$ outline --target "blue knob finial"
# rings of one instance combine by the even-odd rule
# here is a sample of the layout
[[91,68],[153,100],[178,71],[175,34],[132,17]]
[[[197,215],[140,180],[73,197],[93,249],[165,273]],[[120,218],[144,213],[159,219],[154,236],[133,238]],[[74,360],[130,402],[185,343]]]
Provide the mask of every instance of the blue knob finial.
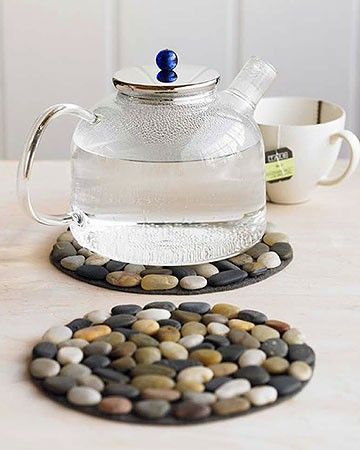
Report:
[[177,66],[178,60],[177,54],[173,51],[169,49],[166,49],[159,51],[156,57],[156,63],[159,68],[159,69],[167,71],[173,71],[176,66]]

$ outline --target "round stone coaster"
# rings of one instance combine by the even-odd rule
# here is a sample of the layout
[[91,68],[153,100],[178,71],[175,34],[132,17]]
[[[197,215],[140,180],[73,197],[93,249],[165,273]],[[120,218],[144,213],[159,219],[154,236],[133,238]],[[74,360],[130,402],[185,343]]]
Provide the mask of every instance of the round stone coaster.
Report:
[[183,302],[177,307],[171,302],[156,301],[143,307],[133,304],[116,305],[110,311],[100,310],[92,311],[64,325],[56,325],[47,331],[33,349],[29,370],[33,381],[52,399],[66,406],[88,414],[116,421],[152,424],[188,424],[219,420],[258,411],[277,404],[300,392],[312,376],[315,362],[315,352],[306,344],[300,331],[285,322],[269,318],[263,313],[231,304],[216,304],[212,307],[206,302]]
[[284,269],[291,261],[293,257],[293,251],[286,234],[278,232],[265,233],[261,241],[244,253],[231,258],[216,262],[191,266],[175,266],[170,267],[137,265],[113,260],[93,253],[89,250],[81,247],[74,239],[70,231],[66,231],[59,236],[51,251],[50,260],[54,266],[71,277],[100,287],[132,293],[140,293],[160,295],[165,294],[179,295],[208,293],[235,289],[259,282],[271,276]]

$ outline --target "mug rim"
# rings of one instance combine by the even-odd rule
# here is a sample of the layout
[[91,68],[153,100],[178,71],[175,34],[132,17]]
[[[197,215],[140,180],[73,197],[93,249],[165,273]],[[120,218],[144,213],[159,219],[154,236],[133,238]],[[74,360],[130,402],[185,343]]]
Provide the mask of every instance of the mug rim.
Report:
[[254,116],[256,123],[260,126],[264,126],[275,127],[279,126],[284,127],[295,127],[299,128],[304,127],[318,127],[337,122],[340,118],[346,118],[346,112],[344,108],[340,105],[334,102],[313,97],[293,96],[270,96],[261,98],[258,104],[263,101],[268,100],[301,100],[326,103],[331,106],[338,108],[341,113],[341,115],[335,119],[320,123],[310,124],[298,124],[272,123],[274,124],[268,123],[264,123],[257,120],[256,115],[256,107],[254,112]]

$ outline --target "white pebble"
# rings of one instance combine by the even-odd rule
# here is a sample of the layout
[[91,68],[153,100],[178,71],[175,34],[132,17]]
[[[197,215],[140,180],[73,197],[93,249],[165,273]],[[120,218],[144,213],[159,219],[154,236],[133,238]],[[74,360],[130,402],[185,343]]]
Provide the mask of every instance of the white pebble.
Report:
[[215,392],[216,396],[220,399],[227,399],[236,397],[244,394],[251,390],[251,386],[250,382],[246,379],[238,378],[240,379],[234,379],[225,383],[218,388]]
[[202,276],[197,276],[192,275],[184,277],[180,280],[180,285],[183,289],[190,290],[202,289],[203,288],[207,285],[207,280],[206,278]]
[[102,310],[95,310],[88,313],[83,317],[88,320],[89,320],[94,324],[99,324],[103,322],[112,315],[108,311]]
[[207,325],[207,330],[209,334],[215,335],[224,336],[229,333],[230,329],[225,325],[221,323],[217,322],[212,322]]
[[257,260],[257,262],[263,264],[266,268],[270,269],[275,268],[281,265],[281,260],[277,253],[276,253],[272,251],[271,251],[261,254]]
[[213,378],[214,374],[211,369],[201,366],[192,366],[194,367],[190,367],[186,368],[179,372],[178,377],[177,376],[178,381],[191,381],[199,383],[205,383],[209,381]]
[[296,328],[292,328],[288,330],[283,334],[282,338],[286,343],[290,345],[297,344],[302,344],[306,341],[301,331]]
[[301,381],[307,381],[311,378],[312,374],[312,369],[308,364],[303,361],[296,361],[292,363],[291,362],[289,369],[288,368],[288,373],[295,378]]
[[86,265],[92,265],[101,266],[105,264],[110,261],[110,259],[106,257],[100,256],[102,255],[93,254],[86,259],[85,264]]
[[270,386],[255,386],[251,390],[244,395],[254,406],[263,406],[275,402],[278,396],[277,391],[274,387]]
[[83,353],[81,349],[76,347],[66,346],[61,348],[60,348],[57,353],[57,359],[59,363],[63,365],[71,363],[79,363],[83,358]]
[[190,267],[196,271],[197,275],[207,278],[209,278],[213,275],[219,273],[219,270],[215,265],[208,263],[204,264],[202,264],[190,266]]
[[144,269],[145,271],[145,267],[144,265],[128,264],[124,267],[123,271],[128,272],[140,274]]
[[60,366],[58,362],[48,358],[37,358],[32,361],[30,365],[30,371],[31,375],[37,378],[43,378],[55,376],[60,372]]
[[248,349],[241,355],[238,361],[239,366],[242,367],[250,366],[252,365],[256,365],[260,366],[266,359],[266,354],[262,350],[256,349]]
[[148,308],[150,309],[146,309],[139,311],[135,316],[139,319],[148,319],[158,321],[158,320],[169,319],[171,315],[170,311],[169,311],[165,309],[155,308]]
[[89,406],[99,404],[102,398],[99,392],[91,387],[83,386],[75,386],[68,391],[67,396],[68,401],[73,404],[81,406]]
[[204,336],[197,334],[191,334],[193,335],[188,335],[181,338],[178,342],[181,345],[188,349],[192,348],[193,347],[202,343],[204,339]]
[[72,337],[72,333],[71,329],[65,326],[54,326],[47,330],[42,339],[47,342],[51,342],[55,344],[58,344],[71,338]]

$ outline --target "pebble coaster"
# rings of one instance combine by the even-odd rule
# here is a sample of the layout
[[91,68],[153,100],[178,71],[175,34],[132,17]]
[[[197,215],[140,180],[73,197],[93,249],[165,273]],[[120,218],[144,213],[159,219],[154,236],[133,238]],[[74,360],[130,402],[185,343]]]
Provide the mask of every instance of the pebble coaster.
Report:
[[212,307],[205,302],[185,302],[176,307],[171,301],[148,303],[144,308],[134,304],[115,305],[110,312],[101,310],[91,311],[82,318],[77,318],[64,326],[55,326],[46,331],[42,339],[33,349],[29,369],[35,383],[54,400],[85,413],[117,421],[156,424],[187,424],[218,420],[257,411],[285,400],[301,390],[311,377],[315,361],[315,353],[305,342],[301,332],[282,321],[270,319],[263,313],[229,304],[216,304]]
[[50,255],[50,260],[59,270],[76,279],[104,288],[134,293],[179,295],[208,293],[235,289],[259,282],[284,269],[291,262],[293,255],[293,251],[286,234],[278,232],[271,232],[264,235],[262,240],[244,253],[231,258],[216,262],[191,266],[183,266],[169,267],[136,265],[112,260],[94,253],[87,249],[80,246],[74,239],[70,231],[66,231],[58,237]]

